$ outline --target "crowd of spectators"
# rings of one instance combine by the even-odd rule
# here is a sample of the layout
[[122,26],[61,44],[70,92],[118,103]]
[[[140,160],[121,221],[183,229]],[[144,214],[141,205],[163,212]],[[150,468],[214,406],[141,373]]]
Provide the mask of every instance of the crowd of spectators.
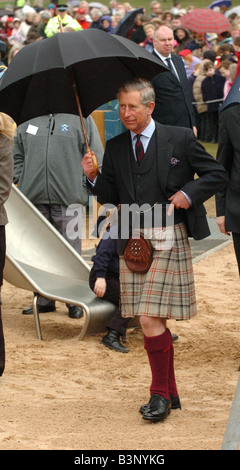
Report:
[[[226,97],[240,71],[240,18],[236,12],[227,17],[230,22],[229,30],[217,35],[214,31],[203,34],[188,30],[181,25],[182,17],[196,7],[192,6],[183,9],[177,0],[173,2],[173,7],[168,11],[164,10],[159,0],[152,0],[147,11],[142,7],[143,12],[135,15],[134,21],[124,35],[152,53],[154,32],[160,24],[167,24],[173,29],[175,42],[173,51],[183,59],[192,94],[198,130],[198,134],[203,141],[216,142],[215,123],[217,113],[222,102]],[[61,20],[63,30],[68,31],[81,30],[89,28],[98,28],[110,34],[118,34],[117,29],[120,21],[124,20],[134,8],[127,2],[122,3],[112,0],[106,5],[97,2],[89,3],[84,0],[71,0],[67,5],[61,5],[50,3],[47,7],[43,7],[43,0],[31,0],[32,6],[24,0],[17,0],[15,7],[7,6],[0,16],[0,77],[17,52],[23,47],[34,41],[43,40],[59,31],[58,15]],[[214,8],[225,16],[227,10],[225,6]]]

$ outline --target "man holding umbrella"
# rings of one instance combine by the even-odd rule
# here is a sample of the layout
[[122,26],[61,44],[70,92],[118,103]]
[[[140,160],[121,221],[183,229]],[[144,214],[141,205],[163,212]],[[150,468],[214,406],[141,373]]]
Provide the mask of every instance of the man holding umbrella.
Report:
[[[118,247],[120,258],[121,306],[123,317],[139,317],[152,375],[149,403],[139,408],[144,420],[156,422],[164,420],[172,409],[181,408],[175,379],[172,336],[167,326],[167,319],[185,320],[196,316],[196,306],[193,273],[188,235],[200,240],[210,234],[205,214],[203,203],[217,191],[225,187],[227,180],[227,174],[220,164],[199,144],[190,129],[161,125],[152,119],[155,102],[154,90],[150,82],[142,79],[136,79],[121,86],[118,95],[120,118],[128,131],[107,142],[103,162],[102,173],[95,171],[90,151],[82,159],[82,165],[89,181],[89,186],[101,204],[108,203],[121,206],[121,212],[135,204],[140,215],[140,232],[151,238],[153,253],[149,270],[143,274],[129,268],[126,259],[129,244],[127,236],[119,236]],[[174,240],[164,249],[163,241],[168,229],[174,231]],[[131,225],[127,219],[120,214],[120,235],[128,226],[131,236]],[[143,206],[151,214],[149,225],[145,228]],[[174,224],[167,228],[168,220],[174,213]],[[194,178],[195,171],[200,178]]]
[[45,29],[45,33],[46,37],[50,37],[59,32],[60,31],[60,27],[59,18],[63,27],[70,27],[75,31],[81,30],[83,29],[76,19],[75,19],[71,16],[67,14],[68,7],[64,4],[62,4],[57,6],[57,16],[55,16],[49,20]]

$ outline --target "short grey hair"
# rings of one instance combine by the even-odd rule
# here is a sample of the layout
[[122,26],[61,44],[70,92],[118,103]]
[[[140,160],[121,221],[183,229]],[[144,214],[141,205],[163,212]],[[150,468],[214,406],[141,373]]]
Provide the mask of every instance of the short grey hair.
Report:
[[145,79],[140,78],[136,78],[123,84],[119,89],[117,94],[117,98],[119,99],[119,95],[122,91],[127,93],[133,91],[139,91],[140,93],[140,100],[142,105],[147,106],[151,103],[149,102],[154,102],[155,104],[155,92],[151,82]]

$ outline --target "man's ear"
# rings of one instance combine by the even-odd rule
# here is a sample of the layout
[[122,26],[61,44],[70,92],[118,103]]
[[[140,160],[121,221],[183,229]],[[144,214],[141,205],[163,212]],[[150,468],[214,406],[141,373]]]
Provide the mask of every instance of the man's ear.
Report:
[[153,101],[149,103],[148,108],[148,114],[151,115],[155,107],[155,103]]

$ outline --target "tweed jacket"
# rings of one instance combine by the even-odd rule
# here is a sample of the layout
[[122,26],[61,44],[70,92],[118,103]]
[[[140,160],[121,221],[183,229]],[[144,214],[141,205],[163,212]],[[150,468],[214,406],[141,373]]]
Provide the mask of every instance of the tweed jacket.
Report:
[[[191,199],[192,205],[187,211],[187,222],[188,234],[195,239],[201,239],[206,237],[210,234],[203,202],[225,187],[227,183],[227,173],[224,169],[204,148],[196,139],[191,129],[172,126],[164,126],[156,122],[156,154],[158,170],[158,180],[162,191],[167,199],[180,190],[184,191]],[[98,174],[95,186],[91,189],[101,204],[110,203],[115,205],[122,204],[134,204],[135,196],[131,166],[130,138],[128,131],[115,137],[107,142],[103,162],[102,173]],[[119,254],[121,254],[124,244],[119,247]],[[196,173],[199,178],[194,178]]]

